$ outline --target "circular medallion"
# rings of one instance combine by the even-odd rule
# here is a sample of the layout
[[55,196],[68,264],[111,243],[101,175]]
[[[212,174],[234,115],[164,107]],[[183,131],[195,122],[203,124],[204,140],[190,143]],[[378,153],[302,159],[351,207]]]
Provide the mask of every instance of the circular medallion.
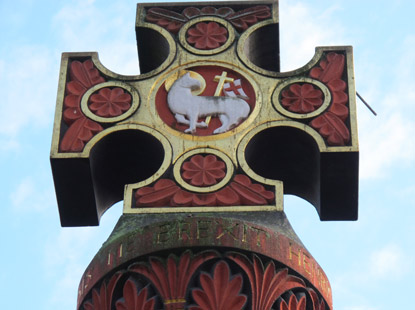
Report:
[[225,50],[233,43],[235,36],[233,27],[226,21],[220,18],[211,16],[205,16],[192,19],[183,26],[179,34],[179,38],[181,45],[194,54],[207,55],[211,55],[219,53]]
[[226,155],[219,151],[212,149],[205,149],[195,149],[185,154],[177,160],[174,166],[174,176],[177,182],[184,188],[194,192],[206,193],[218,190],[226,185],[233,175],[234,168],[232,162]]
[[81,108],[83,113],[89,118],[95,121],[103,123],[114,123],[125,119],[132,115],[137,109],[139,105],[139,97],[137,92],[130,85],[116,81],[112,81],[98,84],[88,90],[83,96],[81,102]]
[[272,99],[272,103],[278,112],[288,117],[298,119],[302,119],[314,117],[320,114],[328,108],[331,100],[331,95],[329,89],[322,83],[316,80],[303,77],[305,78],[298,78],[290,79],[278,85],[273,94]]
[[176,131],[195,136],[205,136],[221,134],[230,131],[239,126],[252,114],[256,104],[256,92],[248,79],[238,72],[229,68],[213,65],[205,65],[176,70],[167,76],[156,92],[155,103],[156,110],[163,122]]

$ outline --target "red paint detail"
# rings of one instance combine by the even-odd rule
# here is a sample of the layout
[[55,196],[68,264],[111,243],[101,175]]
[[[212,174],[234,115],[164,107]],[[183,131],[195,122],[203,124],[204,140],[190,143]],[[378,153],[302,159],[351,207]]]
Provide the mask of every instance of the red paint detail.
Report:
[[170,32],[176,34],[187,20],[182,14],[172,11],[161,8],[152,8],[147,11],[146,20],[151,23],[154,23],[166,29]]
[[349,98],[346,92],[347,84],[342,78],[345,66],[345,55],[332,52],[327,54],[326,59],[320,61],[319,66],[314,68],[310,71],[310,76],[321,81],[327,85],[331,92],[332,98],[331,105],[327,112],[311,121],[310,124],[313,128],[317,129],[322,136],[326,139],[329,145],[338,146],[346,145],[350,140],[350,131],[346,124],[347,119],[349,115],[349,110],[346,106]]
[[257,6],[242,10],[227,16],[227,20],[231,22],[238,30],[243,31],[247,29],[251,26],[262,20],[267,19],[271,17],[271,9],[267,6]]
[[327,56],[325,60],[320,61],[319,66],[314,68],[310,71],[310,76],[323,82],[323,83],[327,83],[335,79],[341,79],[343,74],[345,63],[345,56],[334,52],[332,52],[327,54]]
[[184,9],[182,13],[186,18],[191,19],[198,16],[203,15],[213,15],[225,18],[231,14],[234,13],[234,10],[228,7],[224,7],[216,9],[217,8],[211,7],[205,7],[201,9],[200,9],[193,7],[189,7],[185,9]]
[[223,89],[228,92],[232,92],[237,96],[242,96],[242,94],[238,91],[243,89],[241,85],[235,85],[235,83],[231,82],[233,83],[229,83],[229,87]]
[[307,290],[309,294],[311,297],[313,306],[313,310],[324,310],[326,309],[325,305],[324,300],[320,300],[320,299],[317,294],[313,289],[309,288]]
[[66,132],[61,142],[60,146],[60,150],[64,152],[81,152],[84,148],[86,143],[97,133],[103,130],[102,126],[94,121],[90,120],[85,117],[81,117],[74,122],[69,128]]
[[327,85],[331,92],[332,96],[332,104],[329,110],[337,116],[344,122],[347,118],[349,114],[349,111],[346,105],[348,102],[348,96],[345,91],[347,87],[347,83],[342,80],[338,79],[333,79],[335,80],[330,81]]
[[[200,66],[188,68],[186,70],[194,71],[202,75],[206,82],[206,88],[200,96],[214,96],[216,90],[217,84],[214,80],[215,76],[221,75],[223,71],[227,71],[227,77],[233,78],[235,80],[240,79],[244,90],[249,99],[244,99],[250,106],[251,114],[255,107],[256,101],[255,91],[248,81],[248,80],[238,73],[228,68],[217,66]],[[182,132],[189,126],[178,123],[167,105],[167,92],[163,83],[157,92],[155,100],[156,102],[156,109],[161,119],[169,126],[175,130]],[[207,128],[196,128],[196,132],[192,135],[201,136],[205,136],[212,135],[214,130],[220,127],[221,123],[218,117],[213,116]],[[197,121],[203,121],[206,119],[202,118]]]
[[228,7],[216,8],[208,6],[201,9],[193,7],[189,7],[183,10],[181,14],[173,11],[161,8],[152,8],[148,10],[145,19],[148,22],[156,24],[166,29],[173,34],[177,34],[182,26],[189,20],[198,16],[211,15],[218,16],[227,20],[241,32],[260,21],[270,18],[272,16],[270,8],[267,6],[256,6],[236,12],[231,8]]
[[225,163],[217,158],[217,156],[211,154],[204,156],[198,154],[191,157],[190,161],[185,162],[182,167],[182,176],[184,180],[195,186],[210,186],[216,184],[225,177]]
[[92,302],[88,301],[84,303],[84,310],[111,310],[111,303],[114,292],[115,287],[118,281],[122,275],[121,273],[115,273],[111,278],[108,283],[108,284],[104,281],[101,285],[99,292],[96,288],[92,292]]
[[129,279],[124,285],[123,291],[123,295],[124,301],[120,300],[116,302],[116,310],[153,310],[155,305],[155,298],[147,299],[148,293],[148,287],[141,289],[137,295],[137,288],[134,282]]
[[161,179],[152,187],[145,187],[141,188],[137,191],[135,195],[136,199],[136,206],[149,206],[156,207],[168,205],[170,204],[170,201],[174,194],[178,192],[180,189],[173,181],[166,179]]
[[220,206],[243,205],[264,205],[273,203],[276,195],[272,192],[266,190],[261,184],[252,184],[252,182],[246,175],[236,175],[230,185],[216,192],[204,194],[197,194],[180,189],[178,185],[173,181],[168,179],[161,179],[155,183],[153,187],[149,186],[138,189],[135,194],[136,203],[136,207],[167,207],[184,206],[188,207],[197,206]]
[[240,205],[241,203],[239,195],[233,190],[231,189],[232,188],[228,186],[215,193],[218,205],[228,206],[232,206]]
[[289,111],[302,114],[313,112],[323,104],[323,92],[319,89],[315,89],[313,85],[308,83],[300,84],[291,84],[288,89],[282,91],[281,95],[282,97],[281,104]]
[[187,42],[192,45],[197,49],[208,50],[217,48],[221,46],[227,41],[228,37],[228,32],[226,28],[215,22],[211,22],[207,23],[203,22],[201,22],[190,28],[187,32]]
[[69,127],[60,142],[60,151],[65,152],[78,152],[82,151],[85,145],[94,135],[103,130],[102,126],[95,122],[86,118],[86,117],[82,112],[80,106],[80,102],[83,95],[90,87],[100,83],[105,82],[105,79],[101,76],[91,60],[87,60],[83,62],[73,61],[70,65],[70,71],[69,69],[70,80],[66,85],[66,95],[64,99],[64,103],[63,120]]
[[231,187],[240,197],[242,204],[251,205],[261,205],[269,203],[275,198],[275,194],[271,191],[267,191],[262,185],[258,184],[252,184],[250,178],[244,175],[236,175],[233,180],[234,182],[231,183]]
[[249,278],[252,292],[252,310],[256,310],[271,309],[272,305],[280,295],[286,291],[294,288],[305,287],[304,281],[297,277],[288,274],[288,269],[282,269],[276,272],[274,264],[272,260],[265,269],[260,259],[254,254],[254,261],[252,262],[244,255],[237,253],[232,253],[227,256],[239,265],[245,272]]
[[[302,296],[299,301],[298,301],[296,296],[294,294],[290,296],[288,304],[283,299],[280,305],[280,310],[306,310],[306,296]],[[317,310],[315,309],[314,309],[312,310]]]
[[341,146],[346,144],[350,139],[350,134],[348,129],[342,120],[333,113],[329,111],[318,117],[313,120],[310,124],[312,127],[316,128],[323,137],[327,139],[327,143],[330,145]]
[[198,306],[192,306],[188,308],[191,310],[241,310],[247,300],[246,295],[239,295],[242,288],[242,275],[236,275],[230,279],[230,269],[228,264],[221,260],[215,267],[212,278],[208,273],[202,273],[200,276],[200,282],[203,289],[193,289],[192,294],[193,298]]
[[183,309],[185,302],[186,290],[190,280],[197,268],[203,263],[218,256],[214,251],[208,251],[202,252],[192,258],[190,251],[187,251],[182,254],[178,263],[176,263],[177,259],[175,255],[171,254],[167,259],[167,263],[165,266],[159,259],[154,257],[150,258],[150,267],[142,263],[133,264],[130,268],[130,271],[141,274],[149,279],[154,285],[160,294],[165,303],[166,310]]
[[98,93],[92,95],[89,99],[89,109],[97,115],[103,117],[115,117],[121,115],[131,107],[131,96],[129,93],[125,93],[123,89],[118,87],[112,89],[107,87],[100,89]]

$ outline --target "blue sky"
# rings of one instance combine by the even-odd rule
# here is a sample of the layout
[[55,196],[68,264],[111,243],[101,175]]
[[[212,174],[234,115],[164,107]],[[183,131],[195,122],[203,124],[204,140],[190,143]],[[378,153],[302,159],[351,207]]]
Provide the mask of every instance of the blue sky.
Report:
[[[313,55],[315,46],[330,45],[354,45],[356,88],[379,114],[376,118],[358,101],[358,115],[360,150],[360,175],[359,222],[320,222],[313,206],[294,197],[285,198],[285,210],[295,230],[313,256],[324,269],[332,285],[335,310],[373,310],[408,309],[413,306],[410,293],[415,275],[415,137],[415,23],[413,17],[415,2],[408,0],[394,1],[280,0],[281,53],[282,69],[286,71],[303,66]],[[61,52],[98,51],[103,65],[120,74],[138,74],[134,26],[136,1],[88,1],[82,0],[58,1],[2,0],[0,4],[0,113],[0,206],[1,270],[0,275],[1,309],[75,309],[78,283],[84,270],[109,234],[122,212],[121,204],[116,205],[105,214],[99,227],[61,228],[51,175],[49,156]]]

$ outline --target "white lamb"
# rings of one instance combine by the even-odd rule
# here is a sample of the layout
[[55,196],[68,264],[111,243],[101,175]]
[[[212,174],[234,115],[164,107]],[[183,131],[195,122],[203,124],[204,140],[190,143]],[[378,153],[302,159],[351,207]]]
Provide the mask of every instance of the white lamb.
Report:
[[223,133],[238,125],[240,122],[248,117],[250,110],[249,104],[243,99],[235,97],[211,96],[196,96],[192,94],[192,90],[200,89],[201,85],[197,79],[191,77],[189,71],[174,82],[169,91],[167,99],[169,108],[174,115],[177,121],[181,124],[190,125],[184,132],[194,134],[196,130],[196,127],[205,128],[208,126],[205,122],[198,122],[198,118],[210,116],[218,116],[221,122],[222,126],[213,131],[214,134]]

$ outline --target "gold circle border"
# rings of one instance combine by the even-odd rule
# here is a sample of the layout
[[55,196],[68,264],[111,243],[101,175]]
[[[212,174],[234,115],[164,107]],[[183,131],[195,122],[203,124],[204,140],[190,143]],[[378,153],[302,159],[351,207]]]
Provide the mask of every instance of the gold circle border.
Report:
[[[215,149],[207,148],[199,148],[190,151],[182,155],[176,162],[174,166],[173,171],[174,177],[179,184],[184,188],[193,192],[206,193],[213,192],[218,190],[223,187],[229,182],[233,175],[234,170],[234,166],[230,158],[225,154]],[[198,154],[212,154],[217,156],[225,162],[226,168],[226,174],[224,178],[218,183],[214,185],[205,187],[199,187],[191,185],[182,178],[180,173],[181,167],[185,160],[192,156]]]
[[[188,22],[180,29],[179,36],[179,40],[182,46],[186,49],[192,53],[202,55],[212,55],[217,54],[225,50],[234,42],[235,36],[235,31],[232,25],[227,21],[217,17],[211,16],[205,16],[201,17],[195,18]],[[187,44],[186,36],[187,30],[194,25],[201,22],[205,22],[207,21],[212,21],[216,22],[220,24],[226,28],[228,32],[228,38],[226,42],[221,46],[217,48],[208,50],[202,50],[195,48],[188,43]]]
[[[295,78],[289,79],[278,85],[274,91],[272,97],[272,103],[275,109],[281,114],[288,117],[295,119],[305,119],[314,117],[324,112],[329,106],[331,102],[331,95],[330,91],[324,84],[317,80],[305,77]],[[288,110],[281,105],[279,100],[279,96],[282,90],[289,85],[295,83],[308,83],[318,87],[322,91],[324,95],[324,100],[322,105],[316,110],[312,112],[308,113],[301,114],[288,111]]]
[[[117,81],[109,81],[111,82],[106,82],[98,84],[86,91],[81,100],[81,109],[84,114],[89,118],[97,122],[104,123],[115,123],[123,120],[129,117],[138,109],[140,101],[138,93],[136,89],[129,85],[125,83]],[[132,103],[130,109],[118,116],[114,117],[104,117],[98,116],[91,111],[88,106],[88,102],[91,95],[97,91],[106,87],[118,87],[122,88],[130,93],[132,97]]]

